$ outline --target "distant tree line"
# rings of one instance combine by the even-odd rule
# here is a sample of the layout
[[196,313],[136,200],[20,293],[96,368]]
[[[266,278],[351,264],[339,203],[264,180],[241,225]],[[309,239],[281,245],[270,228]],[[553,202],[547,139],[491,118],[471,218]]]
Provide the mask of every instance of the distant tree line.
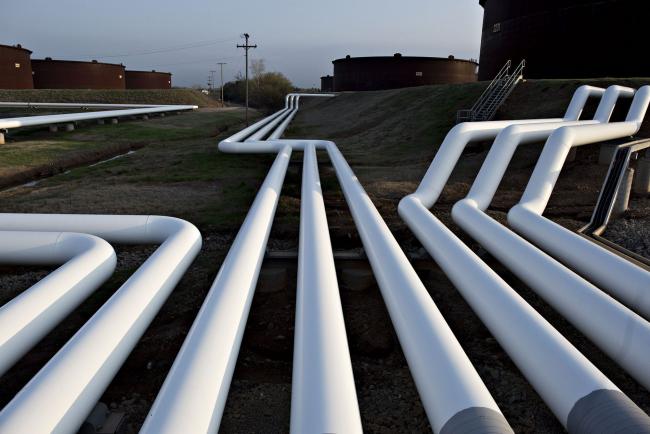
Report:
[[[276,110],[283,107],[285,95],[293,91],[294,87],[289,79],[279,72],[267,72],[263,58],[258,60],[253,60],[251,64],[249,79],[249,106],[258,109],[268,111]],[[224,100],[241,104],[245,104],[245,80],[244,76],[241,72],[237,75],[235,80],[224,84]]]

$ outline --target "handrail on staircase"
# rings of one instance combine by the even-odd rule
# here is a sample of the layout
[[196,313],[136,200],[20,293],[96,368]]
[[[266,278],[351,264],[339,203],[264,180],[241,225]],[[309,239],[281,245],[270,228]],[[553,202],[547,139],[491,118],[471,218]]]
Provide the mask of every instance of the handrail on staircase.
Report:
[[523,77],[523,70],[525,66],[525,60],[522,60],[512,74],[508,74],[511,66],[510,59],[499,72],[472,107],[470,110],[459,110],[457,113],[457,123],[468,121],[484,121],[491,120],[498,109],[512,92],[516,86]]

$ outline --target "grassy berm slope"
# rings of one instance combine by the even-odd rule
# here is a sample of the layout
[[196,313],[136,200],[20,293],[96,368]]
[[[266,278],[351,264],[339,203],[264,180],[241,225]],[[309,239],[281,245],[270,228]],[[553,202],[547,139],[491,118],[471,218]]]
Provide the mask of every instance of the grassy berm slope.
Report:
[[13,90],[0,90],[0,101],[19,102],[52,102],[75,103],[103,103],[126,104],[164,104],[197,105],[201,107],[217,107],[221,105],[219,102],[203,94],[199,90],[178,88],[178,89],[144,90],[105,90],[61,89]]
[[[296,138],[321,138],[335,141],[382,213],[399,232],[402,225],[396,213],[396,205],[401,197],[414,191],[444,138],[454,124],[457,110],[471,107],[486,86],[482,83],[459,85],[445,85],[360,93],[344,93],[333,99],[303,99],[301,109],[287,132],[288,136]],[[636,88],[650,83],[650,79],[631,79],[553,80],[529,80],[520,84],[497,114],[496,119],[514,119],[562,117],[575,89],[582,84],[606,87],[615,83]],[[582,214],[590,212],[607,169],[596,165],[598,149],[596,145],[579,148],[577,161],[566,165],[549,208],[550,213],[558,206],[565,206],[563,218],[580,214],[580,220],[589,217]],[[462,198],[485,158],[490,143],[471,144],[465,151],[439,203],[439,208],[444,216],[450,205]],[[517,151],[494,202],[497,210],[517,201],[541,149],[541,144],[523,146]],[[620,100],[611,120],[623,120],[629,105],[629,100]],[[598,101],[589,101],[581,119],[588,119],[593,115]],[[640,137],[650,137],[650,115],[639,133]],[[574,221],[568,223],[573,227],[581,223]],[[579,211],[576,206],[585,205]],[[579,191],[580,197],[574,197]]]
[[[100,399],[112,408],[126,413],[126,433],[138,432],[274,157],[270,155],[236,155],[217,152],[217,142],[243,127],[241,110],[207,108],[177,116],[109,125],[82,124],[76,131],[52,134],[41,128],[10,134],[7,145],[0,147],[0,185],[15,184],[35,178],[48,178],[0,192],[0,212],[160,214],[184,218],[197,225],[203,235],[203,249]],[[359,93],[344,93],[333,99],[303,99],[301,110],[286,135],[292,137],[329,139],[336,142],[404,249],[423,258],[413,263],[422,281],[511,425],[517,433],[563,433],[562,426],[435,263],[430,260],[396,214],[397,202],[415,189],[445,135],[454,124],[456,110],[470,107],[486,85],[478,83]],[[295,304],[296,260],[274,260],[264,262],[261,280],[254,297],[221,425],[221,433],[282,433],[289,432]],[[431,430],[384,304],[366,261],[337,261],[342,303],[364,432],[371,433],[425,433]],[[646,391],[544,302],[455,227],[448,214],[453,203],[464,196],[487,151],[487,144],[476,144],[467,149],[433,212],[460,235],[523,297],[646,412],[650,411],[650,397]],[[0,407],[4,406],[154,250],[156,246],[117,246],[118,272],[0,379]],[[566,164],[546,214],[571,229],[588,221],[607,167],[597,166],[598,145],[580,148],[575,162]],[[561,117],[572,93],[584,81],[529,81],[520,85],[500,112],[498,118]],[[298,241],[302,152],[296,152],[292,157],[270,239],[269,250],[296,249]],[[360,240],[326,155],[319,152],[321,175],[334,250],[361,250]],[[489,211],[502,222],[510,206],[518,201],[540,149],[540,144],[527,146],[518,151]],[[34,284],[51,270],[34,267],[3,267],[0,271],[0,306]],[[648,80],[589,80],[596,85],[620,83],[637,87]],[[627,215],[626,220],[649,226],[647,212]],[[645,199],[633,198],[633,211]],[[89,165],[122,153],[123,157]],[[593,104],[585,111],[585,117],[594,111]]]

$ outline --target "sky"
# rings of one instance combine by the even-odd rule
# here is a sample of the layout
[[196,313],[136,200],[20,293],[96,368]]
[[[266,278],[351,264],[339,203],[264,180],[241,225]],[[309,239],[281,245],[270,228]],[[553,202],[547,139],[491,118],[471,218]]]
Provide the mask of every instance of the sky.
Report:
[[349,55],[354,56],[392,55],[397,52],[407,55],[445,57],[452,54],[459,58],[478,58],[483,10],[475,0],[249,0],[3,0],[0,18],[0,44],[14,45],[18,43],[33,51],[32,58],[52,57],[56,59],[85,60],[95,59],[111,63],[123,63],[129,69],[155,70],[172,72],[174,86],[205,85],[210,70],[219,70],[216,62],[226,62],[223,80],[227,81],[245,70],[243,52],[235,46],[243,43],[242,33],[251,34],[250,43],[257,44],[258,48],[250,50],[250,59],[264,59],[267,70],[282,72],[298,87],[319,87],[321,75],[332,74],[332,60]]

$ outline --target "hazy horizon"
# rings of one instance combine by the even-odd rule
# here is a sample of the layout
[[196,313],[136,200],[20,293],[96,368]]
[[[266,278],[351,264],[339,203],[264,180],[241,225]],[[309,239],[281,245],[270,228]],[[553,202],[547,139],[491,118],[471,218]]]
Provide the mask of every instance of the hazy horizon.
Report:
[[327,4],[297,0],[252,0],[244,4],[240,2],[187,0],[181,3],[170,0],[154,0],[98,2],[83,0],[60,0],[55,3],[47,0],[5,0],[0,29],[0,44],[19,44],[33,51],[32,57],[77,60],[97,60],[112,63],[122,63],[129,69],[159,70],[172,72],[174,86],[205,85],[210,70],[218,70],[217,62],[228,62],[224,69],[224,80],[228,81],[244,68],[243,50],[235,48],[244,40],[239,36],[246,31],[258,48],[250,51],[251,59],[264,59],[268,70],[283,72],[298,87],[319,87],[319,77],[332,73],[331,61],[349,54],[353,56],[391,55],[399,51],[402,55],[468,58],[478,58],[483,11],[476,0],[405,0],[401,2],[358,0],[351,4],[343,0],[332,0]]

